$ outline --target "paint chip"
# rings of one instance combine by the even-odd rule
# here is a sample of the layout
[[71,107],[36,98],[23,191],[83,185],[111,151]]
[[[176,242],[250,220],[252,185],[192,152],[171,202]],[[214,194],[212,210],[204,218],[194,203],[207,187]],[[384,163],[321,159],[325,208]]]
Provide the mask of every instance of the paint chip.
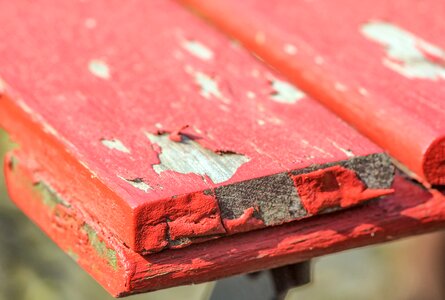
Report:
[[231,101],[224,97],[222,93],[219,88],[218,84],[215,79],[203,73],[199,72],[195,72],[194,74],[196,83],[200,88],[200,93],[204,98],[209,99],[213,96],[214,97],[223,101],[223,102],[230,103],[230,102]]
[[359,93],[363,96],[368,96],[369,94],[369,93],[365,88],[361,87],[359,89]]
[[297,50],[296,46],[295,46],[291,44],[285,44],[284,47],[284,52],[290,55],[294,55],[297,54],[298,50]]
[[346,154],[347,157],[353,157],[355,156],[353,152],[351,151],[353,150],[343,148],[333,141],[331,142],[333,146],[345,154]]
[[104,79],[109,79],[110,77],[110,71],[108,66],[104,61],[96,59],[91,59],[88,65],[88,67],[89,71],[94,75],[97,77]]
[[256,94],[255,93],[251,91],[247,91],[246,94],[246,96],[250,99],[254,99],[256,98]]
[[101,139],[101,143],[108,148],[111,149],[117,150],[126,153],[130,153],[130,151],[120,140],[116,139],[106,140],[108,139]]
[[347,87],[341,83],[337,82],[336,82],[334,86],[334,88],[338,91],[339,91],[343,92],[347,90]]
[[293,104],[297,102],[305,97],[305,94],[300,90],[291,84],[287,82],[275,79],[271,81],[271,82],[273,90],[274,90],[271,97],[273,100],[280,103]]
[[445,79],[445,51],[425,41],[411,33],[393,24],[381,21],[372,21],[362,26],[361,29],[362,34],[369,39],[385,47],[387,56],[383,60],[383,64],[390,69],[408,78],[414,78],[434,80],[441,79]]
[[190,41],[184,41],[182,44],[183,48],[187,50],[188,52],[196,57],[205,61],[207,61],[213,59],[214,55],[213,51],[203,44],[197,41],[192,40]]
[[148,191],[153,189],[151,186],[144,182],[142,178],[127,179],[123,177],[118,175],[119,178],[125,181],[134,187],[147,193]]
[[198,143],[183,135],[181,142],[176,142],[169,140],[169,134],[157,135],[146,133],[147,137],[153,144],[157,144],[161,149],[159,156],[160,163],[152,166],[156,173],[160,174],[165,171],[172,171],[184,174],[196,174],[202,176],[207,176],[216,184],[224,182],[230,179],[242,165],[251,159],[241,154],[229,153],[216,153],[203,147]]

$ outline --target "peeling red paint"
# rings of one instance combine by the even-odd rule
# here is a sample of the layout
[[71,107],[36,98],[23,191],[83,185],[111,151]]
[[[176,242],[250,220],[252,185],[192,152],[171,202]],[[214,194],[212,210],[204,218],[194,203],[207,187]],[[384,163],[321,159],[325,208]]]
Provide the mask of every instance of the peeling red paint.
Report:
[[[433,63],[436,67],[426,68],[425,77],[433,69],[445,65],[443,33],[445,29],[442,13],[445,9],[445,2],[441,0],[430,0],[419,2],[404,0],[384,0],[368,1],[344,0],[340,6],[337,1],[300,1],[297,6],[293,0],[270,1],[254,0],[243,1],[235,0],[178,0],[260,57],[267,64],[278,70],[306,93],[327,107],[387,151],[418,176],[434,185],[445,185],[445,155],[439,140],[445,140],[444,129],[445,125],[444,72],[431,80],[414,76],[405,76],[387,67],[388,57],[383,54],[383,49],[389,49],[388,45],[377,46],[361,33],[364,25],[374,20],[381,20],[385,23],[392,24],[409,33],[408,39],[418,41],[417,49],[425,56],[426,61],[419,60],[415,54],[411,59],[421,71],[426,64]],[[284,45],[292,45],[299,54],[286,52]],[[390,58],[396,65],[403,66],[406,62]],[[410,57],[409,49],[403,49],[402,56]],[[386,38],[396,43],[400,42],[388,34]],[[413,9],[399,9],[409,6]],[[380,34],[385,37],[385,31]]]
[[225,229],[226,228],[227,232],[231,234],[240,232],[244,232],[253,230],[265,227],[265,225],[263,221],[259,219],[254,216],[255,208],[252,207],[245,210],[241,217],[234,219],[223,219]]
[[183,133],[188,127],[189,129],[189,125],[185,125],[180,128],[171,132],[169,135],[170,140],[177,142],[181,142]]
[[373,198],[393,193],[393,189],[380,190],[382,189],[367,189],[366,185],[358,178],[354,171],[340,166],[334,166],[332,167],[315,171],[310,173],[298,175],[291,175],[302,202],[309,214],[316,214],[337,206],[342,207],[348,207]]
[[221,221],[219,206],[215,197],[210,191],[203,191],[162,200],[160,204],[161,209],[155,210],[144,210],[138,212],[138,219],[142,227],[142,238],[136,242],[137,249],[154,252],[161,250],[169,245],[169,242],[186,238],[198,238],[226,233]]
[[[435,190],[428,191],[398,176],[395,181],[396,193],[383,201],[373,202],[369,205],[288,224],[231,236],[178,250],[167,250],[159,253],[144,255],[135,252],[118,241],[106,231],[98,231],[98,236],[107,246],[116,251],[117,265],[115,270],[88,242],[88,238],[81,226],[85,221],[94,225],[88,217],[72,207],[57,206],[56,212],[44,205],[37,194],[33,192],[33,174],[37,172],[22,172],[25,159],[20,158],[16,168],[8,168],[8,161],[5,161],[6,181],[13,201],[65,251],[75,253],[77,263],[114,296],[121,296],[150,291],[175,286],[209,281],[237,274],[256,271],[288,264],[339,251],[382,242],[445,227],[445,203],[443,193]],[[254,210],[250,209],[244,215],[249,215]],[[63,209],[64,213],[58,216]]]
[[166,210],[168,214],[169,221],[168,222],[170,238],[174,240],[181,238],[189,237],[191,238],[225,233],[224,227],[222,225],[220,216],[220,212],[215,195],[206,195],[204,192],[194,193],[194,194],[176,197],[176,199],[168,204],[170,206]]

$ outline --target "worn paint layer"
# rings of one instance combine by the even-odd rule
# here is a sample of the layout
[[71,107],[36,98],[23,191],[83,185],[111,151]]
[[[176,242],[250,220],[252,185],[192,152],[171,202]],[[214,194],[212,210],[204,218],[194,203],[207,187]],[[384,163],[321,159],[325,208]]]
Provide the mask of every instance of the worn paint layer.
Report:
[[201,146],[200,144],[185,136],[182,136],[182,140],[179,142],[172,141],[167,134],[157,135],[147,133],[147,136],[153,144],[157,144],[161,149],[161,153],[159,154],[160,164],[153,165],[153,169],[159,174],[166,171],[172,171],[184,174],[194,174],[202,176],[206,176],[215,183],[221,183],[230,179],[243,164],[249,161],[249,158],[241,154],[229,153],[216,153]]
[[384,65],[393,70],[409,78],[430,79],[430,80],[445,79],[445,52],[437,46],[429,43],[397,25],[382,21],[373,21],[364,25],[361,29],[362,33],[368,38],[384,46],[387,53],[387,57],[383,59]]
[[114,249],[108,248],[107,244],[101,239],[93,228],[87,224],[84,224],[83,229],[86,233],[88,237],[89,242],[94,248],[100,256],[106,258],[111,267],[116,270],[117,268],[117,257],[116,252]]

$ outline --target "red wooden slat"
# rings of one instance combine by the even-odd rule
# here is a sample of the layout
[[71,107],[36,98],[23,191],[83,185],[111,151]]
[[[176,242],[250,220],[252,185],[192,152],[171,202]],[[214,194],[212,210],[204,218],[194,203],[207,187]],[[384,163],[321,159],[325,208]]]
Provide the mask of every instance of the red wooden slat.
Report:
[[7,159],[5,164],[7,184],[12,198],[17,205],[35,222],[65,251],[106,289],[114,296],[122,296],[130,294],[181,285],[208,281],[231,275],[284,265],[351,248],[392,240],[445,227],[445,195],[435,190],[428,191],[397,175],[394,186],[397,192],[382,201],[372,201],[365,205],[306,220],[295,222],[194,245],[178,250],[169,250],[143,256],[122,245],[114,236],[96,224],[95,220],[82,214],[69,203],[76,198],[65,198],[63,202],[56,196],[64,193],[58,190],[50,190],[43,184],[49,175],[39,165],[29,161],[27,155],[15,153],[16,160]]
[[341,0],[329,1],[302,1],[284,0],[272,1],[250,0],[180,0],[192,7],[284,74],[292,81],[373,140],[424,180],[432,184],[445,184],[445,54],[444,23],[445,2],[441,0],[413,1],[405,0],[388,1],[384,0],[370,1]]
[[39,1],[4,1],[0,3],[0,73],[2,83],[0,106],[0,122],[21,146],[21,151],[34,158],[48,175],[47,185],[60,192],[60,199],[73,198],[71,205],[117,236],[119,240],[138,252],[158,251],[168,247],[183,247],[193,242],[278,224],[345,207],[389,193],[393,170],[381,150],[248,54],[175,3],[167,1],[68,1],[43,0]]

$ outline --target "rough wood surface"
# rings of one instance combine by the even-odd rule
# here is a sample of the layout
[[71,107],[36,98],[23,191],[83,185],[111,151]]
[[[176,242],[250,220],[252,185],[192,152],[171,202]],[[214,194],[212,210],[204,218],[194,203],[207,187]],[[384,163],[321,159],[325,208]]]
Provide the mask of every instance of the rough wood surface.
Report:
[[69,199],[72,206],[114,234],[123,243],[138,252],[153,252],[168,248],[183,247],[195,242],[282,223],[350,206],[391,192],[393,169],[387,156],[377,147],[296,88],[258,62],[239,46],[211,28],[176,3],[167,1],[104,1],[41,1],[1,1],[0,6],[0,95],[0,125],[8,131],[26,155],[35,159],[48,174],[46,185],[59,191],[59,200]]
[[292,81],[366,135],[414,172],[419,178],[432,184],[445,184],[445,54],[444,23],[445,2],[441,0],[414,1],[406,0],[395,0],[357,1],[353,0],[309,1],[280,0],[274,1],[250,0],[179,0],[198,12],[285,75]]
[[70,203],[75,199],[67,198],[63,200],[59,196],[62,192],[47,185],[48,174],[26,155],[23,157],[17,152],[5,160],[5,165],[7,184],[13,201],[61,247],[114,296],[121,296],[180,285],[209,281],[231,275],[284,265],[347,249],[396,239],[445,227],[445,196],[437,190],[428,191],[409,180],[396,176],[394,187],[397,191],[383,200],[377,200],[346,210],[311,218],[301,221],[231,236],[190,246],[182,249],[173,249],[143,256],[126,247],[94,220],[78,211]]

